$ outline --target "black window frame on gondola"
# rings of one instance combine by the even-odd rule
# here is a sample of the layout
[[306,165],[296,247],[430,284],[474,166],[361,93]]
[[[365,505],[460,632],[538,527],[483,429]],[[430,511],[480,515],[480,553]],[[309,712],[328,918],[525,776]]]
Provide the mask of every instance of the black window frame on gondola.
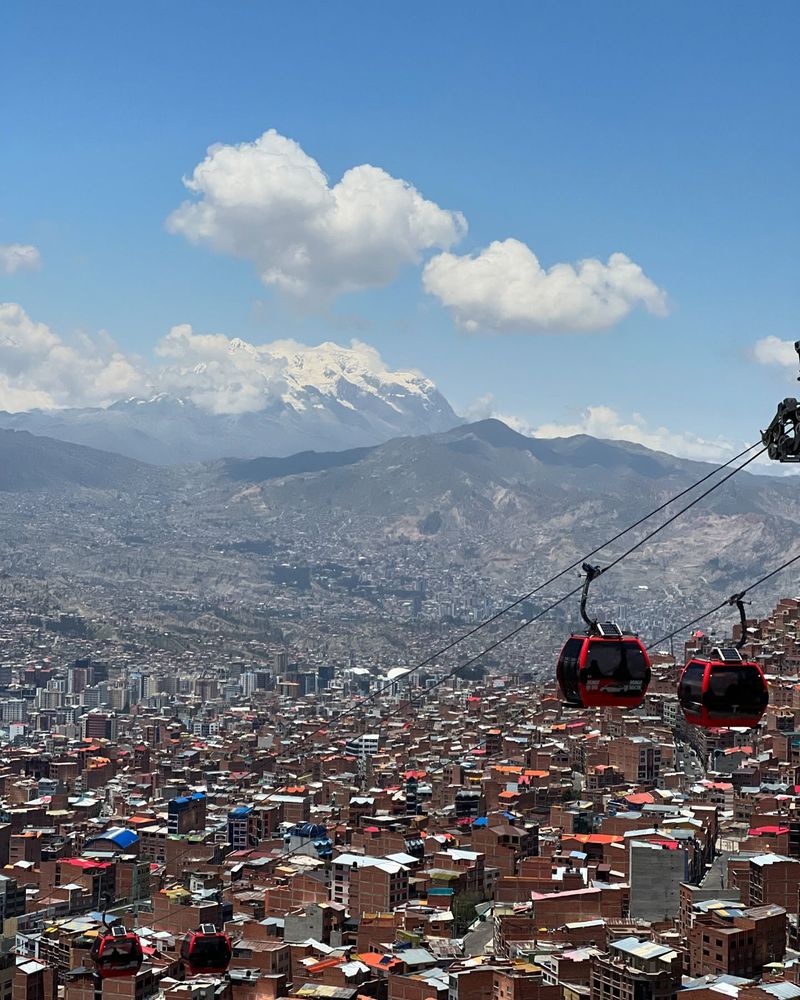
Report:
[[[763,677],[753,669],[753,665],[743,661],[741,665],[716,668],[714,664],[709,664],[707,689],[704,695],[704,705],[711,719],[737,717],[750,718],[756,712],[765,710],[768,703],[768,695],[763,686]],[[712,690],[713,685],[722,681],[728,682],[726,691]],[[733,679],[736,690],[732,691],[730,682]]]
[[571,704],[582,705],[579,690],[579,682],[580,662],[583,651],[585,636],[572,636],[566,641],[559,660],[559,668],[563,694],[566,701]]
[[680,680],[679,699],[683,705],[684,696],[688,694],[687,705],[692,711],[701,712],[703,705],[703,692],[707,665],[701,661],[690,660],[686,665]]

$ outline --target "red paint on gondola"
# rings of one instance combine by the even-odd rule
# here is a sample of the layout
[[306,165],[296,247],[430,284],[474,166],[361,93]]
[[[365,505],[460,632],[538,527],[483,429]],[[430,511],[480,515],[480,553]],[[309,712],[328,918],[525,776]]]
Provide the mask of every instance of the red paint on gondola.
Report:
[[116,926],[96,938],[90,951],[90,958],[101,979],[126,977],[135,975],[141,967],[143,960],[143,950],[139,937],[134,933],[126,931],[124,927]]
[[188,932],[181,945],[181,957],[190,975],[207,974],[222,974],[228,969],[232,955],[232,944],[228,935],[218,931],[213,924],[204,924],[197,930]]
[[573,633],[564,645],[558,658],[557,677],[564,700],[569,704],[581,707],[612,707],[635,708],[643,702],[652,675],[646,648],[636,636],[622,634],[611,637]]
[[755,662],[743,660],[736,649],[716,649],[707,657],[695,657],[689,660],[683,670],[678,687],[678,698],[687,723],[705,728],[755,727],[760,721],[769,702],[768,686],[761,667]]

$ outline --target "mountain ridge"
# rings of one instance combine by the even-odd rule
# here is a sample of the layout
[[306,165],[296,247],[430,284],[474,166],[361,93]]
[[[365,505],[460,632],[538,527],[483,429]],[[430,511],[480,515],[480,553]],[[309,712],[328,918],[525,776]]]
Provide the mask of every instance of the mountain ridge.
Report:
[[[303,452],[283,458],[231,459],[164,468],[26,433],[0,430],[0,492],[28,492],[33,512],[41,507],[37,492],[72,493],[69,504],[85,503],[87,489],[108,522],[108,538],[131,523],[140,523],[142,534],[153,533],[153,560],[161,560],[174,543],[154,527],[166,514],[183,546],[202,521],[213,544],[228,546],[252,539],[304,540],[311,560],[315,539],[345,538],[344,547],[365,548],[394,561],[396,552],[418,553],[421,566],[428,563],[468,565],[477,578],[493,578],[514,593],[520,580],[545,579],[689,487],[716,467],[651,451],[632,443],[599,440],[583,435],[560,439],[528,439],[495,419],[421,437],[400,437],[376,446],[337,452]],[[713,591],[719,596],[731,594],[797,549],[800,500],[795,481],[742,472],[693,507],[606,578],[599,590],[612,600],[625,598],[632,588],[651,585],[671,596]],[[599,557],[607,562],[701,493],[699,489]],[[72,527],[79,536],[90,524],[79,519]],[[768,588],[786,588],[786,581],[775,580]],[[16,500],[6,510],[13,519]]]

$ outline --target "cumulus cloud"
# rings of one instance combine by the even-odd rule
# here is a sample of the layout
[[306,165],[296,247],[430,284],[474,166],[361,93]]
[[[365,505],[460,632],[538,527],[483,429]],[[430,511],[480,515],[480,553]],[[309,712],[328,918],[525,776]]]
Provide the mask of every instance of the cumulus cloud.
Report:
[[499,420],[519,433],[529,436],[535,436],[535,427],[531,422],[520,416],[505,412],[497,406],[496,400],[493,394],[487,393],[471,401],[464,409],[462,415],[467,422],[475,422],[491,418]]
[[35,246],[16,243],[0,244],[0,273],[11,274],[25,270],[38,270],[41,265],[41,256],[39,251]]
[[651,427],[640,414],[636,413],[626,420],[615,409],[602,405],[589,406],[573,423],[551,423],[538,426],[534,431],[534,436],[542,438],[561,437],[585,434],[599,438],[628,441],[642,445],[653,450],[665,452],[679,457],[701,461],[724,462],[740,450],[742,446],[721,437],[706,439],[693,434],[672,431],[663,426]]
[[461,213],[444,210],[421,195],[411,184],[367,163],[352,167],[332,187],[319,164],[292,140],[270,129],[254,142],[209,147],[206,157],[183,182],[195,198],[180,205],[166,220],[169,231],[185,236],[189,241],[254,262],[263,282],[300,299],[328,300],[339,294],[384,285],[393,280],[403,265],[417,263],[424,250],[450,248],[464,233],[467,225]]
[[515,239],[494,242],[475,256],[441,253],[430,259],[423,270],[423,287],[447,307],[458,324],[469,331],[520,332],[590,331],[606,328],[626,317],[638,304],[659,317],[667,312],[666,295],[643,271],[640,266],[621,253],[612,254],[606,263],[596,259],[585,259],[576,264],[558,263],[545,270],[532,250],[524,243]]
[[0,303],[0,409],[11,411],[72,405],[79,399],[83,405],[102,405],[144,387],[144,379],[136,360],[122,354],[110,338],[102,334],[95,338],[79,337],[72,343],[66,343],[44,323],[36,322],[17,303]]
[[774,335],[770,335],[756,342],[753,353],[756,361],[764,365],[775,365],[796,370],[798,366],[798,355],[793,341],[782,340]]
[[724,462],[740,451],[743,445],[721,437],[703,438],[693,434],[672,431],[663,426],[651,427],[638,412],[627,419],[612,408],[604,405],[588,406],[572,422],[538,424],[520,416],[504,413],[498,408],[493,395],[485,395],[468,404],[464,415],[467,420],[477,420],[494,417],[521,433],[531,437],[545,438],[568,437],[583,434],[602,439],[626,441],[642,445],[650,449],[693,460],[715,462]]
[[[175,326],[156,346],[157,364],[148,364],[137,356],[124,354],[105,333],[92,337],[80,334],[67,343],[46,324],[34,321],[17,303],[1,303],[0,308],[0,409],[13,412],[35,408],[52,409],[73,406],[105,406],[121,399],[164,392],[187,398],[203,409],[216,413],[239,413],[261,410],[285,390],[285,358],[271,354],[272,345],[255,346],[220,334],[195,334],[189,325]],[[277,344],[285,355],[288,341]]]

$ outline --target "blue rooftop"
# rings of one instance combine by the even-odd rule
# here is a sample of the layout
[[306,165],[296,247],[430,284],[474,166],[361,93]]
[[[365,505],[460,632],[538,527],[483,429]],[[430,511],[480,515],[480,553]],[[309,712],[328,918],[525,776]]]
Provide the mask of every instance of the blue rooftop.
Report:
[[173,799],[169,804],[185,805],[193,801],[201,800],[205,798],[205,793],[197,792],[189,796],[179,796]]
[[86,841],[86,846],[101,840],[111,840],[119,849],[125,849],[139,842],[139,836],[134,832],[130,830],[118,827],[112,827],[94,837],[91,838]]

